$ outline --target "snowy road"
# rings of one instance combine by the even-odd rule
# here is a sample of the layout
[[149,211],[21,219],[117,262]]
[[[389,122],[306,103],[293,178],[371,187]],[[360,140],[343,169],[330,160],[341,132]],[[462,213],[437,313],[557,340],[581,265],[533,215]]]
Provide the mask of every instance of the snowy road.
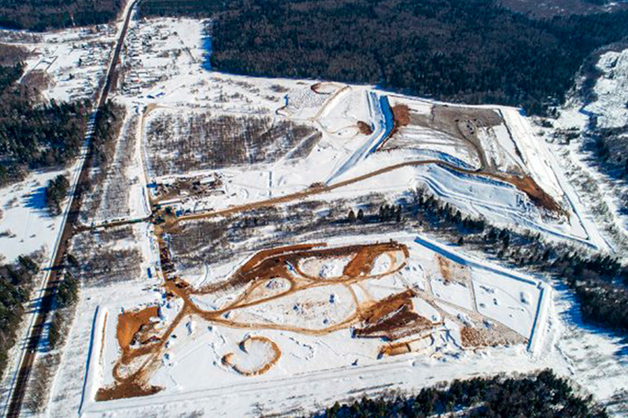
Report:
[[373,91],[369,91],[367,95],[369,107],[370,118],[373,124],[373,133],[365,139],[363,144],[353,153],[344,162],[335,172],[331,174],[324,184],[328,185],[364,159],[381,145],[391,132],[393,127],[393,117],[389,102],[388,97],[384,95],[380,95]]

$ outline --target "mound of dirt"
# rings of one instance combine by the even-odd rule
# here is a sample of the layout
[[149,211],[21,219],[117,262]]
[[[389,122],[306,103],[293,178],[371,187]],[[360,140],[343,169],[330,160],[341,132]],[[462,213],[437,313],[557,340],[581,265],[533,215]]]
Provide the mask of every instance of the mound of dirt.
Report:
[[410,290],[389,297],[378,302],[363,313],[363,327],[354,329],[354,336],[362,338],[382,338],[392,341],[430,329],[436,326],[431,321],[417,314],[413,309],[412,298],[416,296],[415,292]]
[[357,124],[358,129],[362,135],[371,135],[373,132],[373,130],[371,126],[367,123],[363,121],[358,121]]

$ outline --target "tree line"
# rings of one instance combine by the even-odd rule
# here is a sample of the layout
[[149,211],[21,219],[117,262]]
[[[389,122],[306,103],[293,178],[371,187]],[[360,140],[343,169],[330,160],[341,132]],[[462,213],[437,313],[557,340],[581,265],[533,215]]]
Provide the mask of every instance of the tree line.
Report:
[[552,104],[563,100],[584,60],[599,47],[618,41],[628,36],[628,11],[559,17],[537,20],[502,7],[494,0],[349,0],[330,1],[292,0],[179,1],[147,0],[140,6],[144,15],[200,15],[213,17],[211,66],[217,70],[248,75],[325,79],[361,83],[375,83],[385,88],[451,101],[521,105],[530,113],[541,114]]
[[67,195],[70,184],[67,178],[63,175],[60,175],[49,181],[45,189],[45,194],[46,204],[50,213],[53,215],[59,215],[61,212],[61,204]]
[[618,259],[609,255],[588,252],[579,247],[542,239],[539,233],[521,232],[489,225],[485,220],[463,215],[458,209],[440,200],[424,190],[416,189],[411,198],[401,204],[403,217],[418,220],[420,225],[440,231],[446,231],[459,245],[468,244],[518,268],[524,268],[546,274],[567,285],[574,293],[584,320],[593,324],[628,335],[628,312],[625,308],[628,304],[628,267],[624,266]]
[[604,409],[596,404],[590,396],[584,397],[574,393],[567,380],[556,376],[551,370],[545,370],[533,375],[507,378],[501,377],[484,377],[465,380],[454,380],[447,388],[424,388],[416,395],[383,396],[370,399],[366,397],[352,403],[342,404],[337,403],[323,412],[313,415],[312,418],[360,418],[365,417],[380,418],[422,418],[431,416],[472,417],[490,418],[494,417],[593,418],[602,418],[608,416]]
[[435,232],[460,245],[472,247],[518,269],[526,269],[544,274],[568,286],[573,292],[584,321],[628,336],[628,311],[623,307],[628,306],[628,268],[613,256],[591,252],[580,247],[541,239],[541,234],[527,231],[516,231],[509,228],[492,225],[483,218],[468,216],[455,207],[441,200],[426,189],[415,189],[410,197],[402,199],[395,205],[388,204],[370,205],[349,209],[344,217],[338,217],[331,222],[338,227],[360,227],[364,230],[373,225],[394,230],[414,227]]
[[125,3],[124,0],[6,0],[0,0],[0,27],[15,29],[24,29],[40,31],[78,26],[83,26],[107,23],[114,19]]

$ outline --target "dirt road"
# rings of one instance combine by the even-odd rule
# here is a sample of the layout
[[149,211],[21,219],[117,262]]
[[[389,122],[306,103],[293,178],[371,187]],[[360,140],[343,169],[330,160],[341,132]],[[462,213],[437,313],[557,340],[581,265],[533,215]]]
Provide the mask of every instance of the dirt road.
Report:
[[[86,133],[86,141],[88,145],[88,152],[84,159],[74,187],[74,192],[70,197],[69,205],[57,245],[53,251],[51,269],[47,272],[43,281],[41,301],[28,334],[25,346],[21,353],[17,374],[13,382],[6,411],[6,418],[19,418],[29,378],[48,315],[53,306],[54,295],[60,278],[62,260],[69,240],[74,233],[74,227],[77,222],[82,200],[83,187],[79,187],[87,180],[93,154],[91,146],[91,129]],[[133,8],[142,0],[132,0],[126,11],[123,26],[116,44],[108,70],[106,80],[96,106],[91,117],[91,121],[95,121],[106,101],[113,82],[116,67],[126,34]]]
[[560,206],[529,177],[521,178],[506,174],[491,173],[461,168],[449,163],[438,160],[423,160],[400,163],[390,166],[359,176],[327,186],[317,186],[298,192],[266,200],[240,205],[217,211],[180,216],[178,220],[191,220],[231,215],[237,213],[254,209],[268,207],[301,199],[314,195],[325,193],[343,187],[350,185],[393,171],[406,167],[412,167],[435,164],[460,173],[491,178],[511,184],[526,194],[538,205],[552,211],[561,211]]

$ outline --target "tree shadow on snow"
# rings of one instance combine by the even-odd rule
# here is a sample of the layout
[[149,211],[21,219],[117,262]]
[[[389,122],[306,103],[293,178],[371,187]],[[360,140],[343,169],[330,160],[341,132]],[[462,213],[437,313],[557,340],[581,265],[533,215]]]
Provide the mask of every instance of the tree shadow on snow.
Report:
[[25,207],[28,208],[33,209],[41,213],[39,214],[46,217],[50,217],[50,216],[47,210],[46,201],[46,187],[42,186],[23,196]]
[[622,335],[620,331],[616,331],[608,329],[590,322],[584,319],[578,302],[574,294],[565,284],[554,281],[552,284],[555,290],[560,292],[562,297],[566,298],[569,302],[569,308],[559,313],[560,318],[564,323],[572,325],[588,333],[601,335],[608,339],[612,340],[617,349],[614,354],[623,365],[628,365],[628,337]]

